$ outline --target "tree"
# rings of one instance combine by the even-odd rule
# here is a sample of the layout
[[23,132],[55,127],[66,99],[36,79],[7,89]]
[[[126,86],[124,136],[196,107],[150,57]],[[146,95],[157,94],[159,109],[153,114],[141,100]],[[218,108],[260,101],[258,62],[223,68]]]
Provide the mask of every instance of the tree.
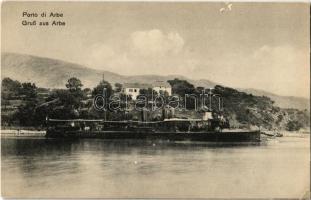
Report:
[[[159,95],[165,97],[165,98],[169,97],[169,93],[165,90],[164,92],[164,90],[160,90],[159,93]],[[155,92],[156,92],[156,91],[155,90]]]
[[25,126],[31,126],[35,124],[34,117],[34,111],[36,106],[35,102],[29,101],[26,104],[19,106],[17,111],[14,115],[14,118],[17,119],[18,119],[20,125]]
[[185,105],[187,109],[193,109],[195,108],[195,104],[197,103],[194,98],[193,95],[196,95],[196,91],[194,85],[185,80],[181,80],[176,78],[173,80],[168,80],[167,82],[171,85],[172,89],[172,93],[181,97],[180,100],[181,104],[179,105],[183,106]]
[[81,90],[81,89],[83,85],[79,79],[75,77],[70,78],[67,82],[66,85],[66,86],[69,90],[70,91],[77,91]]
[[289,131],[297,131],[304,126],[297,120],[293,120],[289,121],[286,125],[286,129]]
[[10,99],[14,97],[18,96],[19,93],[21,88],[21,83],[19,81],[15,81],[7,77],[2,80],[1,94],[1,98],[4,99]]
[[2,90],[11,91],[17,91],[15,92],[19,91],[20,87],[21,87],[21,83],[19,81],[15,81],[7,77],[3,79],[2,82]]
[[205,88],[203,87],[196,87],[196,93],[201,94],[203,93],[201,92],[203,92]]
[[34,116],[36,106],[39,100],[38,101],[37,94],[37,89],[38,89],[34,83],[27,82],[23,83],[18,82],[13,80],[9,78],[4,78],[2,81],[2,106],[3,104],[7,105],[10,104],[10,100],[17,99],[22,101],[15,111],[16,112],[11,112],[9,117],[8,118],[9,122],[12,122],[18,120],[20,125],[30,126],[35,124]]
[[[50,116],[51,117],[63,119],[74,118],[78,116],[79,116],[82,105],[82,100],[86,98],[86,94],[88,91],[87,89],[83,90],[82,89],[83,84],[82,84],[80,80],[74,77],[71,77],[67,82],[66,86],[67,90],[63,89],[58,89],[53,91],[46,100],[48,102],[52,102],[54,103],[49,104],[46,114]],[[55,102],[52,101],[56,100]]]
[[[107,81],[103,80],[93,89],[92,94],[93,97],[97,95],[104,95],[109,98],[112,94],[113,91],[112,88],[111,84]],[[102,93],[106,92],[105,93],[105,94]]]
[[37,88],[35,84],[34,83],[26,82],[21,84],[20,95],[24,95],[25,96],[25,100],[32,100],[37,97]]
[[84,91],[83,93],[82,89],[81,89],[83,85],[80,80],[74,77],[71,77],[67,82],[66,86],[68,89],[70,97],[67,98],[75,98],[75,101],[78,103],[73,105],[76,107],[79,107],[81,100],[85,98]]
[[86,94],[91,94],[91,89],[90,88],[86,88],[82,90],[84,91],[83,92]]
[[[69,90],[61,89],[57,89],[52,92],[46,100],[47,104],[47,105],[43,107],[43,106],[38,109],[36,114],[37,114],[41,116],[48,116],[53,118],[66,119],[75,118],[76,116],[75,112],[76,113],[77,111],[79,115],[79,111],[82,105],[82,98],[76,97],[74,92],[70,92]],[[82,94],[82,91],[78,92]]]
[[173,94],[177,94],[183,97],[186,95],[184,94],[194,94],[195,92],[195,88],[192,84],[185,80],[180,80],[176,78],[173,80],[168,80],[168,83],[171,85]]
[[80,103],[80,99],[76,98],[69,90],[59,89],[54,91],[53,91],[47,100],[48,101],[54,100],[55,99],[59,99],[60,105],[61,106],[69,107],[73,107],[75,108],[79,107]]
[[115,92],[121,92],[122,88],[122,84],[118,83],[115,83]]
[[90,88],[86,88],[82,90],[83,94],[83,99],[87,99],[90,97],[88,96],[92,94],[92,90]]

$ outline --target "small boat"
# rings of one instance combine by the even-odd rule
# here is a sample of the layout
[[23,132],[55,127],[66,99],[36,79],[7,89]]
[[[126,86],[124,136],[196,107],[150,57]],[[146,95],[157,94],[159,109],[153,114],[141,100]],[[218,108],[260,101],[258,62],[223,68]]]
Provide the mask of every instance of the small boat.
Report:
[[261,131],[261,135],[262,134],[266,136],[274,137],[275,135],[273,133],[269,133],[267,132]]
[[283,134],[278,132],[273,132],[269,131],[271,132],[266,132],[262,131],[261,134],[271,137],[283,137]]
[[283,137],[283,134],[278,132],[276,132],[275,136],[278,137]]

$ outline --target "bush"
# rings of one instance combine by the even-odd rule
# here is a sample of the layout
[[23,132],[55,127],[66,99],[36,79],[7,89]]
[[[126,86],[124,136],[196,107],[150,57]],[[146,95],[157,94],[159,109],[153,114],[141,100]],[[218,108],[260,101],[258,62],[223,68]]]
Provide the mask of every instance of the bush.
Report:
[[303,127],[302,123],[298,122],[300,121],[294,120],[293,121],[289,121],[286,125],[286,130],[291,131],[297,131],[301,128]]

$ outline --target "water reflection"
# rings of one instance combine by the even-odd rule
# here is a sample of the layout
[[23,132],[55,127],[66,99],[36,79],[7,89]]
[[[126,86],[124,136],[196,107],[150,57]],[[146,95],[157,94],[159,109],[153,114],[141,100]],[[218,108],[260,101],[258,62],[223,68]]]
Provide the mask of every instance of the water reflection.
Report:
[[108,198],[119,197],[226,197],[295,197],[304,191],[309,184],[309,165],[308,161],[309,155],[309,138],[284,138],[272,143],[264,143],[257,145],[248,143],[240,144],[229,144],[157,141],[141,141],[133,140],[119,141],[94,139],[86,140],[69,140],[18,138],[2,138],[2,189],[4,196],[11,197],[69,197],[73,198],[80,197],[104,197]]

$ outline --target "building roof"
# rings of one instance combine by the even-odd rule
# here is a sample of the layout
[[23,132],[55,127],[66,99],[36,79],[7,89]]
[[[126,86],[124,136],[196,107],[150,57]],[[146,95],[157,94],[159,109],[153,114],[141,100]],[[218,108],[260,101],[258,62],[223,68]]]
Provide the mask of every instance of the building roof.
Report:
[[156,87],[160,87],[171,88],[170,84],[168,82],[162,81],[156,81],[151,84],[141,83],[125,83],[123,84],[123,88],[135,88],[144,89]]
[[168,82],[164,81],[154,81],[156,82],[152,83],[152,86],[155,87],[160,87],[171,88],[171,86]]
[[137,83],[124,83],[123,86],[123,88],[134,88],[145,89],[152,88],[152,85],[151,84]]

